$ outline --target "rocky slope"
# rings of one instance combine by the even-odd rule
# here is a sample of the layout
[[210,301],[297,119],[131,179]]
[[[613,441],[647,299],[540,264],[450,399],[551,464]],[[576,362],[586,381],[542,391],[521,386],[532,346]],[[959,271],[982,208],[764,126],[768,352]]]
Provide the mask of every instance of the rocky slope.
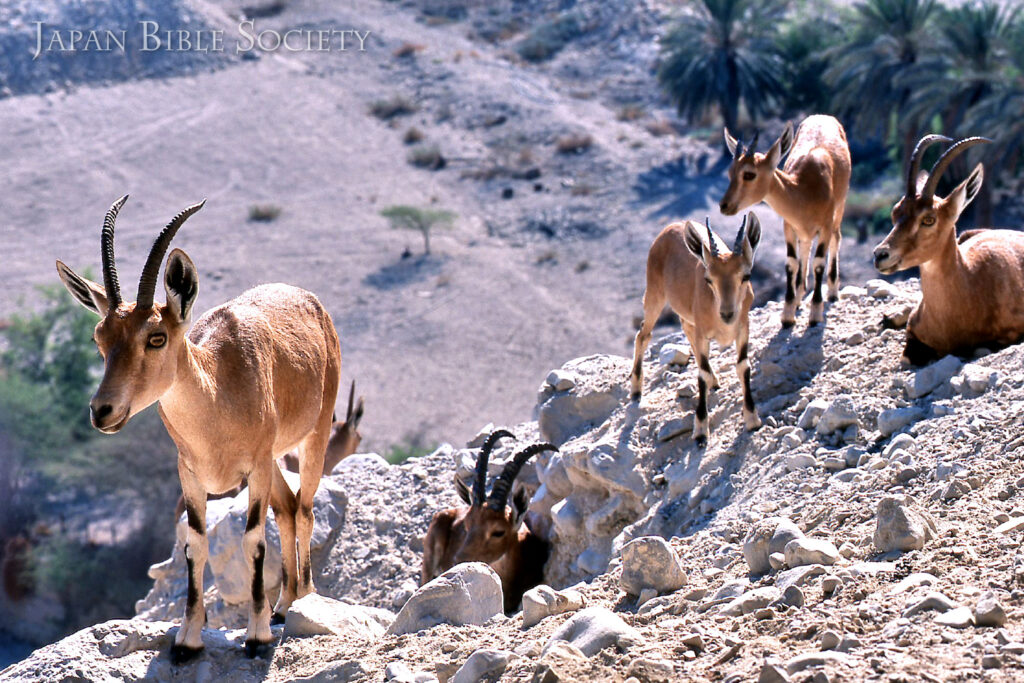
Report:
[[[245,660],[239,649],[242,600],[237,549],[245,495],[212,513],[207,653],[181,673],[202,679],[462,681],[475,680],[751,680],[1016,680],[1024,675],[1024,557],[1018,551],[1024,527],[1024,466],[1014,455],[1023,442],[1024,381],[1019,372],[1024,350],[1017,346],[967,362],[950,357],[914,373],[898,367],[903,332],[882,327],[883,316],[904,319],[918,288],[871,282],[866,290],[849,287],[828,312],[828,327],[780,329],[778,303],[752,312],[753,389],[765,426],[755,433],[742,433],[738,386],[728,349],[711,360],[722,384],[712,408],[713,437],[706,451],[690,442],[694,369],[679,335],[667,335],[651,346],[644,399],[639,405],[624,402],[628,360],[608,355],[576,359],[546,378],[539,391],[536,420],[515,427],[523,439],[541,435],[563,446],[523,474],[534,492],[533,509],[551,522],[557,548],[547,571],[550,586],[528,595],[525,613],[500,615],[497,580],[483,565],[463,565],[414,593],[423,533],[433,510],[456,502],[451,473],[468,474],[472,451],[447,448],[403,466],[389,467],[372,454],[342,462],[317,495],[317,582],[323,596],[300,601],[278,632],[284,638],[270,659]],[[184,589],[179,547],[167,565],[152,570],[157,582],[134,620],[95,625],[0,673],[0,680],[170,677],[167,652]]]

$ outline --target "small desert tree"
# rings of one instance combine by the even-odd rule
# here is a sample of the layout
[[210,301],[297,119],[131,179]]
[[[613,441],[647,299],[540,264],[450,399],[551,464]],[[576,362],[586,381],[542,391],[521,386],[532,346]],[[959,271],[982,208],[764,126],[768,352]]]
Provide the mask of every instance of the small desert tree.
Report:
[[414,230],[420,232],[424,241],[424,253],[430,255],[430,230],[436,226],[441,227],[450,227],[457,215],[453,212],[437,209],[419,208],[407,205],[393,205],[381,211],[381,215],[389,220],[392,228]]

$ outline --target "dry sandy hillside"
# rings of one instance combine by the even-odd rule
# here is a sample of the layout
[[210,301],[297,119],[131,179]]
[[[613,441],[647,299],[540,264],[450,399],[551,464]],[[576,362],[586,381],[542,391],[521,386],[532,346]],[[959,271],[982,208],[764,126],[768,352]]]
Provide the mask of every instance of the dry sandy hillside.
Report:
[[[25,77],[4,87],[16,95],[0,101],[0,140],[6,153],[0,176],[8,199],[1,229],[0,319],[33,302],[33,285],[55,283],[54,258],[78,268],[99,268],[99,229],[104,211],[118,195],[132,194],[118,225],[118,260],[123,282],[136,278],[153,235],[178,209],[205,196],[209,202],[175,240],[196,261],[202,277],[198,310],[209,308],[260,282],[285,281],[313,290],[326,303],[341,333],[345,383],[354,378],[367,402],[364,445],[378,450],[410,440],[426,444],[469,438],[482,422],[510,422],[529,412],[531,394],[548,368],[583,353],[625,353],[640,306],[646,250],[655,234],[668,220],[708,215],[724,235],[738,228],[738,220],[719,217],[716,203],[725,184],[718,144],[650,133],[647,125],[669,114],[650,72],[664,9],[659,3],[580,3],[580,11],[599,29],[540,67],[509,57],[523,30],[558,2],[505,2],[445,21],[448,3],[358,0],[342,3],[307,0],[258,4],[180,0],[160,8],[188,26],[236,28],[241,5],[262,16],[257,28],[338,27],[372,31],[364,53],[265,53],[259,60],[224,57],[143,64],[150,78],[126,80],[120,71],[68,72],[22,54],[35,4],[18,2],[4,9],[7,70]],[[419,254],[419,237],[390,230],[378,211],[391,204],[432,205],[458,213],[454,228],[436,233],[432,258],[400,258],[406,247]],[[762,299],[780,297],[782,238],[779,219],[763,205],[757,209],[765,228],[757,288]],[[434,171],[411,166],[404,137],[412,127],[438,148],[448,163]],[[868,270],[865,247],[844,250],[847,282],[863,281]],[[372,104],[398,96],[416,110],[384,120],[370,114]],[[592,146],[578,153],[559,153],[559,139],[569,135],[590,136]],[[627,102],[642,102],[649,113],[638,121],[619,121],[618,111]],[[248,221],[249,208],[260,203],[281,208],[272,222]],[[79,10],[112,21],[131,20],[98,3],[83,3]]]
[[713,437],[706,451],[694,447],[689,435],[694,367],[678,365],[687,351],[677,335],[659,339],[649,354],[646,393],[640,405],[623,401],[628,360],[617,356],[589,356],[566,363],[537,396],[539,420],[515,427],[520,438],[556,438],[561,452],[542,456],[523,478],[534,491],[533,509],[553,525],[556,551],[548,567],[548,582],[562,593],[540,593],[524,613],[500,615],[499,589],[482,565],[462,565],[414,594],[405,590],[418,569],[419,541],[433,508],[456,502],[450,472],[468,473],[474,451],[446,448],[420,461],[389,467],[371,455],[340,464],[317,496],[320,592],[350,604],[309,601],[292,609],[273,655],[250,661],[240,655],[242,632],[212,628],[239,624],[237,544],[222,540],[244,528],[245,495],[226,505],[211,528],[211,579],[206,594],[212,610],[204,657],[174,673],[166,656],[174,626],[156,618],[183,595],[180,546],[167,564],[153,568],[156,583],[140,618],[88,628],[1,672],[0,680],[167,679],[173,675],[206,680],[580,681],[758,680],[763,681],[1011,681],[1024,677],[1024,558],[1019,551],[1024,525],[1024,470],[1017,458],[1024,401],[1020,346],[967,361],[949,357],[914,373],[898,367],[903,332],[882,328],[883,315],[904,316],[918,294],[917,281],[898,287],[875,280],[865,289],[850,287],[832,308],[829,328],[780,330],[778,303],[752,312],[753,388],[765,426],[753,433],[741,432],[739,389],[728,358],[712,359],[722,383],[712,410]]

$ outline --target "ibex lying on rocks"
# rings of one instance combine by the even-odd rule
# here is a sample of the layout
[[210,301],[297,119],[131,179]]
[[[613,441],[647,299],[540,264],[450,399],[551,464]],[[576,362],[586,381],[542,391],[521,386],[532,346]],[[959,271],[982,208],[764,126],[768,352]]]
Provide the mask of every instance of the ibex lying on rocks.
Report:
[[497,430],[489,435],[482,446],[477,461],[472,491],[456,476],[457,493],[468,506],[435,512],[424,540],[424,553],[420,586],[459,563],[479,561],[489,564],[500,577],[504,596],[504,610],[511,613],[519,606],[526,591],[543,582],[543,574],[550,550],[550,544],[523,522],[529,501],[526,491],[521,488],[513,495],[511,505],[507,505],[509,494],[520,469],[533,456],[545,451],[556,451],[557,447],[548,443],[533,444],[515,453],[508,461],[493,485],[490,495],[486,495],[487,462],[491,451],[501,437],[515,437],[507,430]]
[[640,400],[643,383],[643,355],[650,341],[654,326],[666,302],[679,317],[699,365],[698,398],[693,435],[699,446],[706,446],[708,431],[707,388],[717,389],[719,384],[709,362],[710,341],[714,339],[722,346],[735,342],[737,350],[736,372],[743,386],[743,415],[746,428],[753,431],[762,425],[751,394],[748,349],[749,330],[748,315],[754,297],[750,277],[755,251],[760,241],[760,224],[755,214],[749,213],[744,219],[731,250],[712,231],[708,222],[703,227],[692,221],[670,224],[656,238],[649,252],[646,275],[647,284],[643,300],[644,320],[635,338],[631,386],[632,400]]
[[[358,403],[353,407],[355,391],[355,380],[351,385],[345,422],[337,422],[336,416],[332,416],[332,425],[324,459],[323,476],[328,476],[337,464],[355,452],[361,442],[361,436],[358,427],[364,412],[363,396],[359,398]],[[298,453],[293,450],[278,458],[279,466],[293,473],[300,473]],[[207,501],[235,497],[246,487],[244,481],[237,486],[225,492],[207,494]],[[178,500],[175,510],[175,520],[179,520],[185,511],[185,502],[183,494]]]
[[[116,201],[107,213],[102,230],[102,285],[86,280],[58,260],[57,269],[66,289],[85,307],[102,316],[93,336],[104,361],[104,376],[90,403],[92,425],[108,435],[119,431],[134,414],[159,401],[159,413],[178,450],[178,467],[188,520],[185,554],[188,567],[188,595],[184,618],[170,654],[177,663],[200,653],[204,622],[203,575],[208,553],[205,519],[207,493],[229,490],[246,477],[251,500],[243,546],[251,573],[252,599],[244,651],[251,657],[261,653],[271,642],[271,615],[264,591],[265,524],[268,502],[274,509],[282,541],[283,587],[274,615],[281,620],[293,600],[313,591],[309,546],[313,525],[312,501],[321,476],[341,370],[340,344],[330,316],[313,294],[284,284],[262,285],[202,315],[189,330],[190,314],[198,292],[198,273],[190,257],[177,248],[168,255],[164,273],[166,304],[155,304],[153,298],[162,260],[175,233],[204,203],[194,204],[175,216],[158,236],[144,266],[135,303],[123,302],[114,261],[114,222],[127,196]],[[274,458],[299,445],[301,485],[297,497],[289,489]]]
[[922,156],[928,147],[939,142],[953,142],[949,137],[929,135],[920,140],[911,157],[905,193],[892,210],[893,229],[874,250],[874,266],[885,275],[919,265],[922,299],[909,318],[902,361],[919,366],[950,353],[967,355],[980,346],[1000,347],[1020,341],[1024,335],[1024,307],[1020,304],[1024,285],[1024,233],[1008,230],[971,230],[956,236],[956,222],[962,211],[976,196],[983,182],[983,166],[979,163],[965,180],[958,185],[944,198],[934,196],[939,180],[955,158],[972,146],[989,140],[978,137],[963,139],[950,146],[941,156],[929,174],[919,173]]
[[[808,322],[813,325],[824,320],[824,306],[821,289],[828,256],[828,299],[835,302],[839,294],[839,254],[842,220],[851,176],[851,159],[845,131],[840,123],[831,116],[815,115],[806,118],[800,125],[794,139],[792,124],[788,124],[780,137],[765,154],[756,153],[757,133],[746,149],[725,129],[725,143],[734,157],[729,170],[729,185],[720,203],[722,214],[734,215],[763,199],[783,220],[787,247],[786,274],[787,285],[782,320],[784,327],[792,326],[806,287],[807,271],[812,241],[817,239],[813,265],[815,282]],[[789,154],[782,169],[777,168],[780,160]]]

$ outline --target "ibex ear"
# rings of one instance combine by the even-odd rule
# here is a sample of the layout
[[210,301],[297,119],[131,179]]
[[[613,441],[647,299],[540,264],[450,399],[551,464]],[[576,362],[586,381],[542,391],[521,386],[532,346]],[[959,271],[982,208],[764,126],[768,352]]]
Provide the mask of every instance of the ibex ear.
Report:
[[57,259],[56,264],[59,277],[67,290],[83,307],[101,316],[105,315],[108,307],[108,301],[103,286],[95,282],[82,277],[72,270],[61,261]]
[[724,139],[728,150],[731,156],[735,156],[736,149],[738,144],[738,140],[730,134],[727,128],[723,128]]
[[696,223],[687,222],[684,238],[687,247],[692,254],[698,258],[701,262],[706,264],[710,255],[708,248],[704,243]]
[[775,168],[791,149],[794,141],[794,134],[792,122],[788,122],[780,137],[775,142],[766,154],[767,161],[770,168]]
[[468,485],[456,474],[455,477],[455,483],[457,492],[461,500],[468,505],[472,505],[471,497],[471,493]]
[[753,212],[747,214],[747,230],[746,239],[743,245],[743,251],[745,259],[749,262],[753,262],[754,254],[759,244],[761,237],[761,228],[759,220]]
[[198,292],[198,274],[193,262],[183,250],[175,248],[168,256],[165,267],[165,286],[167,306],[180,322],[187,322]]
[[359,423],[363,417],[364,411],[364,401],[363,397],[360,397],[357,402],[355,410],[351,420],[351,423],[354,428],[358,427]]
[[955,220],[977,195],[983,183],[983,167],[980,162],[965,180],[961,183],[948,195],[944,201],[949,205]]
[[513,494],[511,503],[512,513],[512,517],[511,522],[513,530],[518,530],[523,520],[528,509],[529,501],[529,495],[524,487],[519,487]]

